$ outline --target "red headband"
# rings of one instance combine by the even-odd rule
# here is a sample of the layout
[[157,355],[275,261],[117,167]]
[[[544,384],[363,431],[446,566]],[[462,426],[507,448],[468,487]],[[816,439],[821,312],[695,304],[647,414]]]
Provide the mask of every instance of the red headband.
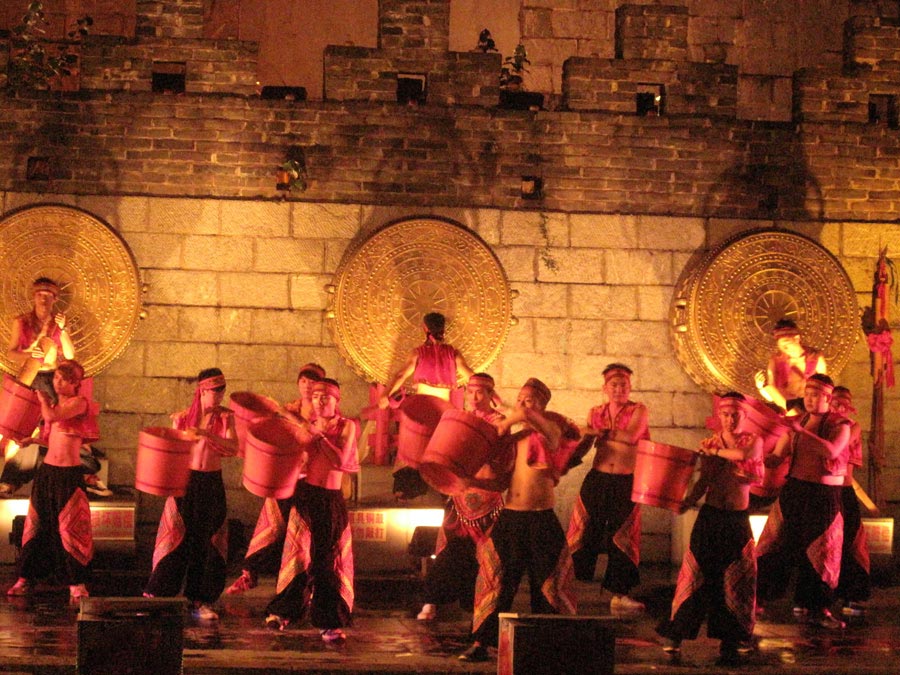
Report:
[[490,391],[494,390],[495,384],[494,380],[491,376],[474,374],[468,379],[467,386],[477,386],[482,387]]
[[743,402],[739,399],[731,397],[722,397],[717,400],[716,407],[717,411],[730,409],[743,410],[744,406]]
[[55,297],[59,296],[60,289],[55,283],[47,282],[37,282],[33,284],[33,292],[45,291],[52,293]]
[[773,330],[773,335],[776,339],[788,337],[795,337],[800,335],[800,331],[796,328],[790,327],[784,327]]
[[834,389],[834,385],[828,384],[819,380],[815,379],[809,379],[805,382],[807,387],[812,387],[821,389],[824,393],[832,393]]
[[199,390],[204,391],[226,386],[225,375],[214,375],[198,382],[197,387]]
[[551,392],[548,386],[536,378],[529,378],[524,385],[524,387],[529,387],[534,391],[535,397],[542,401],[542,405],[545,407],[551,398]]
[[314,383],[311,390],[313,392],[322,391],[329,395],[334,397],[339,402],[341,398],[340,388],[331,383],[320,381]]
[[615,377],[624,377],[630,381],[631,376],[630,372],[622,368],[613,368],[608,370],[604,374],[604,383]]

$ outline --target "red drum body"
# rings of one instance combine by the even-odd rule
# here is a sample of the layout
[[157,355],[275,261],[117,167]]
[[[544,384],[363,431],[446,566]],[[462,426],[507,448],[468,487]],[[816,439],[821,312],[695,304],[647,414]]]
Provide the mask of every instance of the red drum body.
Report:
[[[744,407],[745,413],[744,430],[759,434],[763,442],[763,456],[770,454],[774,449],[780,437],[790,430],[782,415],[774,411],[757,399],[746,397]],[[763,482],[750,488],[750,493],[760,497],[776,498],[786,481],[791,462],[785,461],[775,468],[765,468]]]
[[698,456],[692,451],[675,446],[644,440],[638,442],[632,493],[631,497],[634,502],[667,509],[677,512],[681,506]]
[[398,457],[408,466],[415,469],[419,468],[421,458],[445,411],[452,409],[452,405],[448,401],[429,395],[417,394],[405,398],[400,406],[400,416],[398,436]]
[[235,426],[239,447],[239,456],[244,456],[246,447],[247,435],[248,428],[257,421],[273,416],[280,408],[278,402],[271,398],[250,392],[243,391],[230,394],[231,406],[234,412]]
[[186,490],[190,473],[191,449],[197,439],[192,433],[163,427],[149,427],[140,431],[135,473],[135,487],[140,491],[159,496],[183,496]]
[[498,435],[496,428],[491,424],[469,412],[455,409],[450,409],[444,412],[422,456],[419,468],[422,478],[432,487],[442,493],[451,495],[460,493],[470,485],[472,479],[490,458],[497,445]]
[[39,423],[41,415],[41,410],[37,394],[34,390],[8,375],[5,374],[0,392],[0,436],[16,440],[30,436]]
[[300,469],[300,460],[303,449],[302,445],[298,442],[297,427],[284,419],[273,417],[253,423],[248,429],[242,480],[243,484],[252,494],[266,498],[284,499],[290,497],[294,492]]

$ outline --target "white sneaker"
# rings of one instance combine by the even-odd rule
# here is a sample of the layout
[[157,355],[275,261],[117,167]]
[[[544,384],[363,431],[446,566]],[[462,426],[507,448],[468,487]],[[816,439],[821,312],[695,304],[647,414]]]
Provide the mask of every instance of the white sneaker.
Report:
[[618,595],[613,597],[610,603],[610,610],[618,612],[640,612],[645,610],[645,605],[624,595]]
[[418,613],[417,618],[420,621],[430,621],[436,619],[436,605],[428,603],[423,605],[423,606],[420,612]]
[[192,616],[196,619],[202,621],[214,621],[218,620],[219,616],[208,604],[202,603],[195,605],[192,611]]

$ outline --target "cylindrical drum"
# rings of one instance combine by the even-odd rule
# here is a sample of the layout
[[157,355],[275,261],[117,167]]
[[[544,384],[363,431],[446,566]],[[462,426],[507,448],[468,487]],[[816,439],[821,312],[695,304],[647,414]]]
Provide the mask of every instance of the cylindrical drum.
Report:
[[635,502],[667,509],[677,512],[682,504],[698,456],[692,451],[682,448],[642,439],[638,442],[631,500]]
[[36,392],[27,386],[8,375],[4,375],[0,397],[0,435],[5,438],[18,439],[30,436],[39,423],[41,410]]
[[489,459],[497,444],[498,434],[496,427],[488,422],[467,411],[450,409],[444,412],[421,458],[419,469],[421,476],[431,487],[442,493],[451,495],[460,493],[469,486],[473,477]]
[[183,496],[186,490],[190,473],[191,450],[198,437],[189,432],[162,427],[150,427],[142,430],[139,435],[135,474],[135,487],[143,492],[160,496]]
[[397,446],[399,456],[409,467],[418,468],[422,455],[441,419],[442,414],[453,407],[448,401],[432,396],[420,394],[405,397],[399,409],[400,415]]
[[246,447],[247,431],[251,424],[273,415],[280,409],[279,403],[269,397],[246,391],[230,393],[231,407],[234,411],[235,427],[239,446],[240,456],[244,456]]
[[300,459],[303,448],[298,440],[297,427],[283,418],[271,417],[252,424],[248,430],[243,470],[243,485],[253,494],[261,497],[283,499],[290,497],[294,492],[300,469]]
[[[762,439],[764,456],[770,454],[774,449],[779,438],[790,430],[783,416],[771,409],[764,403],[756,399],[747,397],[744,404],[745,418],[742,429],[746,431],[759,434]],[[785,483],[790,463],[784,460],[778,467],[765,469],[763,482],[750,488],[751,493],[757,496],[767,498],[776,497]]]

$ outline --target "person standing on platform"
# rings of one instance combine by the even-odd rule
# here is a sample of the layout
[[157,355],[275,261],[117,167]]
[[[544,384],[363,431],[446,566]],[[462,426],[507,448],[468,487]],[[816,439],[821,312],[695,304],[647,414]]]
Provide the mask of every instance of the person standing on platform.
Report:
[[764,603],[784,595],[794,567],[799,568],[794,597],[794,611],[797,616],[806,616],[809,622],[828,629],[843,628],[845,624],[833,616],[829,609],[839,577],[844,524],[841,508],[841,493],[847,462],[847,447],[851,437],[851,423],[846,417],[828,411],[835,385],[827,375],[815,373],[806,382],[804,397],[805,415],[790,418],[792,430],[780,438],[774,450],[764,460],[768,467],[790,459],[790,469],[787,480],[771,510],[757,547],[758,573],[758,601]]
[[631,500],[638,440],[649,438],[647,407],[630,399],[632,370],[626,365],[612,362],[602,372],[608,403],[592,408],[588,416],[588,435],[596,434],[594,459],[592,468],[585,478],[571,516],[567,538],[574,562],[576,578],[583,581],[593,581],[598,554],[605,551],[608,555],[608,562],[602,586],[613,594],[609,607],[615,611],[641,611],[645,606],[627,595],[640,582],[639,572],[641,521],[640,506]]
[[[475,583],[478,571],[477,548],[488,536],[504,504],[501,492],[471,487],[458,494],[449,497],[446,503],[444,517],[435,550],[435,558],[428,570],[425,581],[425,603],[417,616],[419,620],[428,621],[436,618],[437,604],[458,601],[466,609],[472,609]],[[485,421],[496,424],[503,420],[504,416],[492,407],[494,392],[494,379],[486,373],[476,373],[469,378],[466,389],[467,409]]]
[[359,469],[357,450],[357,422],[339,413],[340,387],[335,380],[326,378],[312,385],[314,421],[309,430],[315,435],[308,451],[305,480],[298,482],[293,499],[275,595],[267,607],[266,626],[281,630],[301,620],[309,606],[312,625],[320,630],[321,638],[328,643],[342,642],[347,637],[342,629],[350,625],[354,599],[352,539],[348,513],[341,488],[344,473],[356,473]]
[[836,385],[831,402],[831,410],[851,420],[851,431],[848,446],[848,463],[841,490],[842,511],[844,523],[844,540],[841,558],[841,568],[839,580],[835,595],[843,601],[842,614],[848,617],[860,617],[865,615],[865,602],[869,599],[871,592],[870,569],[870,559],[865,529],[862,523],[860,504],[854,485],[854,467],[861,467],[863,463],[861,435],[861,429],[858,422],[849,417],[857,412],[852,403],[852,394],[848,388]]
[[512,435],[506,471],[510,478],[504,507],[484,544],[478,548],[479,564],[473,616],[473,644],[459,657],[461,661],[478,662],[489,659],[488,647],[498,644],[498,614],[510,610],[522,577],[527,571],[531,596],[531,612],[543,614],[576,614],[576,601],[571,589],[574,579],[571,556],[562,527],[554,511],[556,486],[561,476],[569,467],[569,461],[580,437],[577,427],[560,415],[545,411],[551,396],[549,388],[537,378],[530,378],[519,392],[515,408],[498,426],[504,434],[515,425],[521,425],[521,429]]
[[[227,594],[238,594],[256,587],[260,574],[277,570],[287,528],[287,519],[293,499],[289,497],[284,499],[265,498],[242,566],[242,573],[227,589]],[[297,379],[298,399],[284,406],[285,410],[303,423],[309,423],[313,417],[312,394],[312,385],[326,377],[325,369],[315,363],[307,363],[300,368]]]
[[227,381],[219,368],[200,371],[191,408],[172,415],[174,428],[195,433],[198,437],[192,449],[189,481],[185,496],[167,498],[158,530],[153,555],[153,568],[144,593],[146,597],[169,597],[177,595],[184,582],[184,594],[191,603],[193,616],[200,621],[216,621],[218,616],[212,607],[224,590],[227,556],[227,511],[225,490],[222,475],[222,458],[237,455],[238,447],[233,411],[222,406]]
[[798,414],[803,412],[803,400],[805,384],[811,375],[816,373],[825,374],[827,370],[826,363],[821,352],[803,344],[800,331],[795,322],[787,319],[777,321],[773,329],[773,336],[776,341],[776,349],[770,358],[765,372],[759,371],[756,375],[756,383],[759,393],[765,400],[775,404],[785,411],[794,411]]
[[692,530],[689,549],[683,558],[669,619],[657,629],[667,640],[665,650],[671,653],[678,652],[683,639],[696,639],[703,619],[708,621],[707,636],[720,640],[720,665],[732,665],[738,660],[738,649],[751,641],[755,620],[756,580],[755,546],[749,519],[749,492],[752,484],[761,482],[763,475],[763,445],[759,435],[740,431],[744,419],[743,395],[731,391],[717,400],[716,411],[722,430],[700,443],[701,460],[699,477],[685,497],[681,514],[706,496]]
[[[410,352],[405,364],[385,390],[379,401],[379,406],[383,409],[388,408],[390,399],[411,376],[417,393],[434,396],[449,401],[460,380],[465,381],[473,374],[461,353],[452,346],[444,342],[446,320],[443,314],[432,312],[423,316],[424,343]],[[394,493],[398,499],[411,499],[425,494],[429,488],[418,472],[398,458],[394,468]]]
[[11,596],[27,595],[32,589],[36,580],[52,575],[69,586],[72,601],[89,595],[84,584],[90,579],[90,567],[93,556],[90,509],[85,489],[80,454],[81,444],[95,440],[99,437],[97,422],[98,406],[91,400],[90,387],[85,381],[83,367],[75,361],[66,361],[59,364],[54,373],[53,384],[57,397],[55,404],[43,390],[38,392],[47,440],[48,452],[36,475],[27,513],[21,552],[18,563],[19,579],[6,593]]

